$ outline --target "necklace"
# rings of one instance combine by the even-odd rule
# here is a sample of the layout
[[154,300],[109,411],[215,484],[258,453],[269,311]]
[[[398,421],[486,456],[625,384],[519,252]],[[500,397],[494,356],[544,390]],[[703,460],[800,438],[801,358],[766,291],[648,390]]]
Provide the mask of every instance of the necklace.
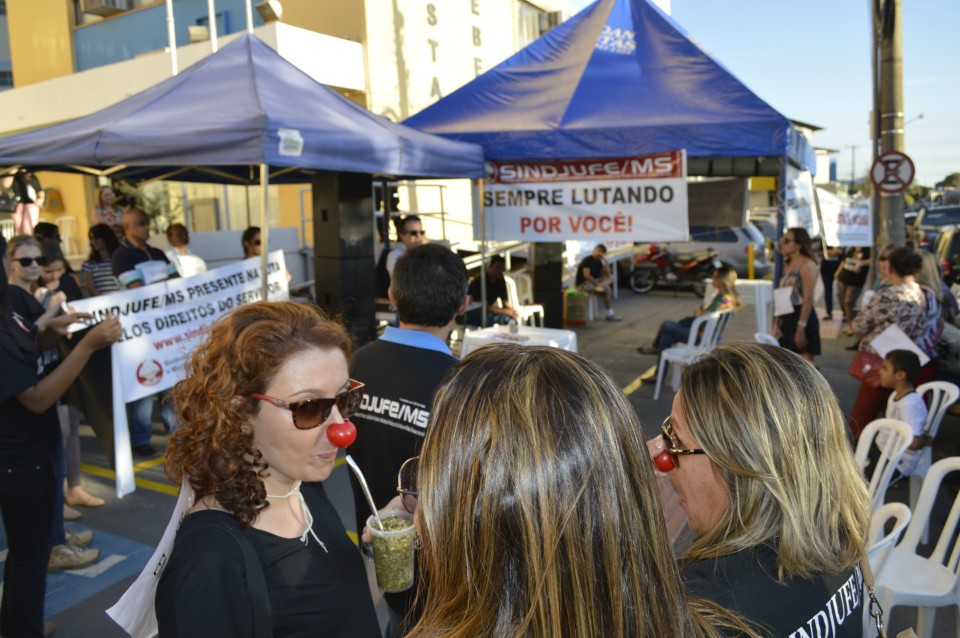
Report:
[[307,526],[307,528],[301,536],[300,539],[305,545],[308,544],[308,536],[312,536],[324,551],[328,553],[326,546],[317,536],[312,528],[313,522],[313,518],[311,513],[300,490],[301,481],[297,481],[291,489],[285,495],[275,495],[267,494],[267,498],[275,498],[284,499],[294,495],[298,496],[301,507],[301,511]]

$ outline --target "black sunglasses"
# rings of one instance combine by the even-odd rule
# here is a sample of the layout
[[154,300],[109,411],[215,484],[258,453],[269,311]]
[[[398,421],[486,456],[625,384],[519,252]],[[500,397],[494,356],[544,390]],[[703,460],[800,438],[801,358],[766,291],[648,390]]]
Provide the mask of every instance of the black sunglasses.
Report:
[[427,234],[425,230],[407,230],[409,231],[404,231],[406,234],[411,235],[417,235],[426,236],[426,233]]
[[403,463],[398,473],[398,483],[397,490],[401,497],[402,504],[405,510],[411,514],[415,513],[418,505],[417,475],[418,469],[418,461],[419,457],[412,457]]
[[667,451],[670,455],[675,467],[680,468],[679,457],[682,455],[705,454],[704,450],[699,448],[693,449],[681,448],[678,441],[674,440],[674,433],[672,427],[672,420],[669,415],[664,421],[661,427],[663,437],[668,446]]
[[250,398],[266,401],[279,408],[291,411],[295,427],[302,430],[308,430],[318,427],[328,419],[335,404],[341,416],[345,418],[351,415],[359,406],[364,395],[363,389],[366,384],[350,379],[350,389],[332,398],[309,399],[304,401],[290,402],[254,392],[246,396]]
[[256,239],[251,241],[252,245],[259,246],[261,245],[261,241],[260,239]]
[[39,266],[43,266],[47,265],[47,258],[42,256],[40,257],[26,257],[16,258],[13,260],[19,263],[23,267],[30,267],[34,262]]

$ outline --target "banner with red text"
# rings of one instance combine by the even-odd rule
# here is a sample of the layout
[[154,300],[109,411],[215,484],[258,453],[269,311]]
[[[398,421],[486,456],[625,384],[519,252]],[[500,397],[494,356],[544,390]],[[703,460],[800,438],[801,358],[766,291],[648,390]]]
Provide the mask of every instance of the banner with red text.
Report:
[[475,239],[483,239],[482,227],[488,240],[514,240],[552,242],[572,239],[600,241],[661,241],[688,239],[688,206],[685,151],[680,150],[635,157],[591,160],[487,162],[483,190],[483,220],[474,218]]
[[820,211],[823,224],[823,238],[828,246],[845,247],[866,247],[873,246],[874,240],[872,221],[871,204],[869,200],[850,201],[842,200],[832,193],[818,187],[817,192],[820,205]]

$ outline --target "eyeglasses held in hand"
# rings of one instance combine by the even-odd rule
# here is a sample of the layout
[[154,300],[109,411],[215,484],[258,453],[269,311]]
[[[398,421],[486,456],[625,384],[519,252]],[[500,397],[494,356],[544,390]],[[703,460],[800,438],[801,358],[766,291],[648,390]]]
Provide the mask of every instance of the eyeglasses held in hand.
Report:
[[42,256],[40,257],[26,257],[16,258],[13,260],[19,263],[23,267],[29,267],[35,263],[39,266],[43,266],[47,265],[47,258]]
[[268,402],[279,408],[291,411],[295,427],[302,430],[308,430],[318,427],[328,419],[335,404],[341,416],[345,418],[351,415],[359,406],[364,395],[363,389],[366,384],[350,379],[350,389],[332,398],[309,399],[304,401],[290,402],[258,393],[251,393],[247,397]]
[[400,495],[403,506],[407,512],[412,514],[416,511],[418,504],[417,475],[418,471],[418,461],[419,457],[412,457],[403,463],[398,474],[398,485],[397,490]]
[[664,421],[661,427],[663,437],[668,446],[662,454],[668,455],[671,467],[666,466],[666,464],[657,461],[660,457],[654,460],[656,467],[662,471],[667,472],[680,467],[679,457],[682,455],[705,454],[704,449],[689,449],[679,447],[679,442],[674,439],[674,435],[671,418],[669,415]]

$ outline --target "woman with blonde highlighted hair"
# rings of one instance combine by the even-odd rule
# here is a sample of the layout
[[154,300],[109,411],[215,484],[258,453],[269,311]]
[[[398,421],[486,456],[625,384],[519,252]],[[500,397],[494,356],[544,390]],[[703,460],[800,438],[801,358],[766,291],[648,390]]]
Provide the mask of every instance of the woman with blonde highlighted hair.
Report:
[[756,622],[766,635],[826,635],[823,622],[836,638],[862,636],[863,599],[862,578],[858,563],[864,555],[871,508],[863,478],[854,460],[843,416],[828,382],[806,361],[783,348],[747,343],[719,347],[686,368],[662,437],[649,441],[650,453],[661,469],[667,470],[694,532],[700,534],[680,559],[690,593],[703,596]]
[[[609,376],[599,366],[572,353],[553,348],[504,344],[487,346],[470,354],[438,391],[416,471],[417,485],[403,488],[405,506],[414,510],[422,544],[421,565],[428,586],[420,592],[424,611],[408,637],[632,638],[638,636],[716,636],[720,631],[749,634],[750,629],[712,604],[687,598],[670,545],[652,469],[646,459],[642,431],[633,408]],[[407,502],[413,491],[419,496],[417,505]]]

